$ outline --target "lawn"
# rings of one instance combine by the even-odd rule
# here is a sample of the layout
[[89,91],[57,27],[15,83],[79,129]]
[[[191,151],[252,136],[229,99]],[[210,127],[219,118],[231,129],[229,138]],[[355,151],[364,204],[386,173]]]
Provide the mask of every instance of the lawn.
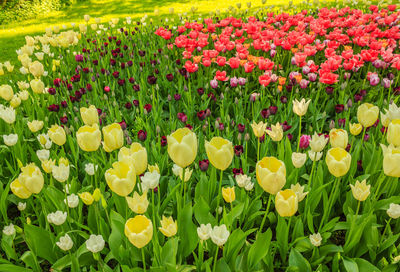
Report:
[[[216,11],[218,8],[222,13],[227,7],[232,6],[236,7],[239,2],[242,10],[246,9],[249,1],[243,0],[209,1],[198,1],[144,0],[143,1],[131,0],[118,1],[112,0],[99,0],[97,1],[87,1],[82,3],[78,3],[64,10],[51,12],[43,16],[31,19],[0,26],[0,62],[11,60],[16,60],[15,50],[22,46],[26,35],[38,35],[45,32],[45,28],[65,25],[71,29],[71,23],[79,24],[84,22],[83,15],[88,14],[95,18],[100,17],[103,22],[107,22],[112,18],[117,17],[124,18],[126,17],[139,18],[147,14],[150,16],[154,15],[154,10],[158,9],[161,16],[169,14],[170,7],[174,9],[174,13],[183,13],[189,11],[193,6],[197,8],[195,15]],[[281,0],[270,0],[265,4],[279,6],[286,5],[289,1]],[[256,2],[252,2],[251,8],[255,9],[263,6],[261,0]],[[293,3],[301,3],[298,0]]]

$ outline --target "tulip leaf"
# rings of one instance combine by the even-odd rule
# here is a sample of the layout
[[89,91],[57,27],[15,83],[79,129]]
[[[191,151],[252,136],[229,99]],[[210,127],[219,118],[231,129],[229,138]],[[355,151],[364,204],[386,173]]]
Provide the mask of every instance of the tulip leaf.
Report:
[[376,272],[380,272],[382,271],[375,266],[366,260],[364,259],[358,258],[353,259],[355,260],[357,264],[360,271]]
[[186,257],[193,252],[197,245],[198,241],[197,233],[197,229],[192,220],[192,204],[188,202],[184,208],[178,216],[178,228],[179,236],[181,239],[181,244],[183,256]]
[[122,243],[125,236],[124,233],[124,227],[125,223],[124,220],[121,215],[120,215],[114,211],[111,211],[110,215],[111,223],[111,233],[109,237],[108,244],[109,242],[110,249],[116,259],[120,262],[122,261],[122,257],[120,255],[120,248],[122,247]]
[[20,259],[26,264],[26,266],[31,268],[35,270],[36,271],[40,271],[41,269],[39,265],[36,257],[33,253],[33,252],[28,250],[22,255]]
[[24,226],[25,240],[31,250],[35,255],[43,258],[47,260],[51,263],[53,263],[57,260],[57,256],[54,249],[55,243],[55,239],[54,235],[50,232],[42,228],[32,225],[25,224]]
[[33,271],[33,270],[21,267],[11,264],[0,264],[0,272],[11,272],[9,271],[16,272],[29,272]]
[[344,256],[342,258],[344,266],[347,272],[359,272],[359,269],[357,264],[354,260]]
[[174,237],[172,238],[170,238],[164,245],[162,249],[161,256],[161,260],[163,265],[170,265],[175,267],[176,265],[176,256],[178,248],[178,238]]
[[196,204],[194,206],[194,214],[196,219],[199,224],[206,224],[211,223],[209,224],[214,225],[216,224],[216,220],[214,216],[210,213],[210,209],[209,206],[203,197],[201,197],[196,200]]
[[18,257],[13,246],[13,235],[3,235],[1,241],[1,247],[4,251],[6,254],[8,259],[18,260]]
[[292,248],[290,253],[289,256],[289,265],[298,268],[300,272],[308,272],[312,271],[309,262],[303,257],[301,253],[300,253],[294,248]]
[[254,243],[250,248],[249,250],[247,259],[248,263],[248,268],[250,269],[257,265],[264,257],[269,252],[271,240],[272,238],[272,232],[270,228],[266,231],[266,232],[258,234],[256,239]]

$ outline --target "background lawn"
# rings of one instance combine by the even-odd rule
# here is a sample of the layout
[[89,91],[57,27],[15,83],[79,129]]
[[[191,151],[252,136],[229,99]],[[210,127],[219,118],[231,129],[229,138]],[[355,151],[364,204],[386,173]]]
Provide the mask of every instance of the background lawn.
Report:
[[[98,17],[102,18],[102,23],[106,23],[112,18],[116,17],[125,18],[123,17],[139,18],[147,14],[150,16],[154,16],[154,9],[158,7],[160,16],[164,16],[169,14],[169,9],[174,7],[174,14],[180,13],[189,12],[192,6],[197,7],[196,14],[204,14],[210,12],[214,12],[218,9],[222,12],[226,10],[229,6],[237,7],[236,4],[241,2],[241,10],[247,9],[247,2],[251,2],[251,9],[259,8],[263,6],[261,0],[255,1],[243,0],[205,1],[196,1],[148,0],[124,0],[120,1],[112,0],[96,0],[77,3],[61,11],[55,11],[34,19],[16,22],[0,26],[0,63],[9,60],[15,64],[18,55],[14,52],[25,43],[25,35],[42,35],[46,28],[65,25],[71,29],[71,23],[83,23],[83,15],[88,14],[93,18]],[[265,5],[269,6],[273,5],[278,6],[287,5],[290,1],[280,0],[267,0]],[[303,1],[295,0],[294,5]]]

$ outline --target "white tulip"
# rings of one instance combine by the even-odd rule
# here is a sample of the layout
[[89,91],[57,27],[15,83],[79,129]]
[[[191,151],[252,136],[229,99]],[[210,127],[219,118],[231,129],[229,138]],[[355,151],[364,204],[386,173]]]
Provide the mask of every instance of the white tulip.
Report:
[[222,246],[226,243],[229,237],[230,233],[227,229],[226,225],[224,224],[220,226],[215,226],[212,231],[210,235],[211,239],[216,245],[221,247]]
[[55,225],[62,225],[66,220],[67,216],[67,212],[57,211],[56,212],[48,214],[47,217],[48,222]]
[[105,242],[102,236],[103,235],[94,235],[92,234],[86,242],[86,247],[90,252],[95,253],[99,252],[104,249],[105,243]]
[[71,249],[73,245],[73,241],[72,240],[68,234],[67,234],[64,236],[60,237],[60,238],[59,242],[56,242],[56,244],[61,250],[66,251],[70,250]]
[[212,231],[212,227],[210,223],[206,224],[208,225],[201,224],[200,227],[197,228],[197,233],[200,239],[204,241],[209,239]]

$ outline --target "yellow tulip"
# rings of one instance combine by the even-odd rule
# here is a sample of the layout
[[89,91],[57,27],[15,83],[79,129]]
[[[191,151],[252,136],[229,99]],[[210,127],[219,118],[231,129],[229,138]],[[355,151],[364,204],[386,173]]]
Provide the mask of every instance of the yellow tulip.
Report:
[[22,184],[19,181],[17,177],[10,185],[10,188],[13,193],[13,194],[22,199],[26,199],[30,197],[32,193]]
[[253,132],[257,138],[259,138],[263,136],[266,130],[267,124],[260,121],[259,123],[255,123],[253,120],[253,123],[251,125]]
[[344,149],[347,147],[348,141],[348,135],[346,130],[340,129],[332,129],[329,134],[330,143],[332,147],[340,147]]
[[127,202],[130,209],[134,212],[138,214],[144,214],[147,210],[149,203],[148,199],[147,198],[147,194],[145,193],[140,196],[137,192],[134,192],[133,197],[126,197]]
[[88,126],[95,124],[99,124],[99,118],[97,109],[94,105],[90,105],[89,108],[84,107],[80,108],[80,111],[81,117],[85,125],[90,125]]
[[17,108],[21,103],[21,100],[17,94],[15,95],[14,95],[10,102],[10,104],[13,108]]
[[157,171],[160,175],[160,170],[158,164],[154,164],[156,165],[148,165],[148,172],[152,173],[153,171]]
[[283,136],[283,131],[282,127],[279,122],[275,125],[273,125],[271,126],[272,130],[266,130],[266,133],[270,136],[273,141],[278,141],[282,140]]
[[84,204],[89,206],[90,205],[94,202],[94,197],[88,192],[83,192],[78,194],[81,199],[82,200]]
[[381,116],[380,120],[383,127],[384,126],[386,128],[388,127],[391,121],[390,116],[389,118],[389,113],[384,114],[382,111],[380,114]]
[[52,173],[52,170],[55,165],[56,161],[52,159],[48,159],[48,160],[43,161],[41,165],[43,170],[47,173]]
[[387,140],[389,144],[393,144],[394,146],[399,147],[400,145],[400,119],[395,119],[391,121],[388,127],[387,136]]
[[44,124],[44,122],[42,121],[37,120],[33,120],[33,121],[27,123],[29,130],[34,133],[42,129]]
[[303,116],[307,113],[308,107],[311,101],[312,100],[308,99],[307,102],[304,98],[300,100],[302,101],[298,101],[296,98],[293,102],[293,112],[299,116]]
[[357,180],[355,184],[355,185],[350,184],[350,185],[352,192],[354,198],[359,201],[365,201],[369,195],[370,193],[370,189],[371,185],[367,185],[366,182],[365,178],[361,183]]
[[12,87],[9,85],[1,85],[0,88],[0,97],[8,101],[12,99],[14,95],[14,93]]
[[102,195],[100,189],[98,188],[96,188],[93,193],[92,195],[94,199],[94,201],[98,202],[101,198]]
[[52,125],[50,129],[48,131],[48,135],[51,140],[51,141],[60,146],[64,145],[66,141],[66,136],[65,131],[61,126],[57,125]]
[[208,159],[214,167],[220,170],[224,170],[228,168],[230,165],[232,161],[234,153],[233,147],[231,142],[221,137],[213,137],[210,142],[206,141],[205,142],[205,147]]
[[168,153],[173,162],[182,168],[184,168],[192,164],[196,157],[198,147],[197,138],[196,134],[186,127],[178,129],[167,137],[168,149]]
[[21,168],[21,174],[20,174],[18,179],[20,183],[24,186],[31,192],[37,194],[42,190],[44,183],[44,179],[42,173],[38,167],[33,163],[31,163]]
[[161,227],[159,227],[159,229],[166,237],[170,237],[174,236],[177,232],[177,228],[178,228],[176,220],[175,222],[172,217],[166,217],[163,215],[161,222]]
[[326,163],[331,174],[335,176],[335,177],[339,177],[343,176],[349,171],[351,163],[351,155],[344,149],[339,147],[335,147],[328,150],[326,157]]
[[361,125],[365,127],[369,127],[373,125],[377,120],[379,115],[379,108],[369,103],[364,103],[358,107],[357,113],[357,117],[358,121]]
[[135,217],[128,219],[125,225],[124,233],[132,244],[139,249],[145,246],[151,241],[153,234],[153,226],[151,220],[149,220],[146,216],[142,215],[136,215]]
[[90,126],[86,125],[79,128],[76,135],[78,144],[81,149],[88,152],[95,151],[98,149],[101,143],[101,133],[99,129],[97,124],[92,125],[94,126]]
[[297,212],[298,208],[298,200],[297,196],[294,191],[290,189],[285,189],[287,190],[279,191],[277,194],[275,198],[275,207],[278,213],[281,217],[288,217],[292,216]]
[[119,161],[112,164],[113,168],[108,169],[105,174],[105,178],[107,183],[111,190],[117,194],[117,195],[125,197],[130,194],[133,190],[136,183],[136,179],[135,170],[132,166],[124,162]]
[[225,187],[227,188],[222,188],[222,195],[224,199],[227,203],[232,203],[235,199],[235,187]]
[[259,184],[263,189],[265,191],[269,193],[274,195],[282,189],[286,182],[286,171],[285,164],[281,161],[274,157],[265,157],[256,164],[256,177]]
[[148,162],[147,153],[146,149],[139,143],[136,142],[131,144],[130,148],[124,147],[121,148],[118,153],[118,160],[121,161],[125,161],[129,164],[133,164],[134,168],[136,172],[136,175],[140,175],[146,171]]
[[34,93],[41,94],[43,94],[45,89],[45,86],[43,82],[39,79],[34,79],[30,81],[30,85]]
[[44,69],[43,64],[38,61],[35,61],[29,64],[29,70],[32,75],[37,78],[41,77],[44,73]]
[[391,177],[400,177],[400,166],[399,168],[400,162],[400,147],[395,148],[392,144],[388,146],[381,144],[381,145],[383,152],[384,159],[383,160],[383,166],[384,174]]
[[121,127],[118,123],[114,123],[112,124],[102,128],[103,135],[104,139],[103,147],[106,152],[111,152],[122,147],[124,143],[123,132]]
[[361,124],[357,123],[351,124],[351,122],[349,126],[350,130],[350,133],[355,136],[359,135],[361,132],[363,128]]

